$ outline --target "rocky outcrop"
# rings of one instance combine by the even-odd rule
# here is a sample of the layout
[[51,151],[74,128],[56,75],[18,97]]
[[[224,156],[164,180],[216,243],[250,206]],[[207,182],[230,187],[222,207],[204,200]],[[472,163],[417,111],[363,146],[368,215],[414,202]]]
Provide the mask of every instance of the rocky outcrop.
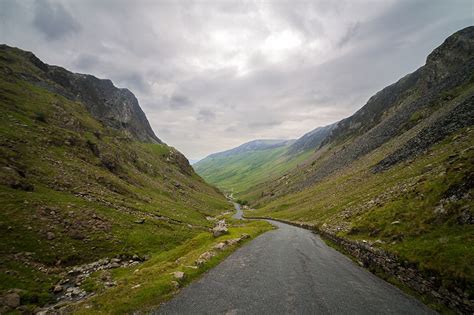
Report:
[[[138,101],[132,92],[124,88],[117,88],[110,80],[97,78],[91,75],[73,73],[61,67],[48,65],[39,60],[33,53],[24,51],[4,45],[0,45],[0,50],[16,50],[16,53],[24,55],[28,61],[38,69],[36,75],[23,73],[21,77],[41,87],[59,94],[71,100],[82,102],[93,117],[100,121],[106,126],[121,131],[127,136],[133,139],[144,142],[162,143],[160,139],[155,135],[144,113],[140,107]],[[9,62],[16,62],[12,60]]]
[[218,237],[225,234],[228,234],[228,229],[225,220],[220,220],[212,230],[212,232],[214,237]]
[[[413,73],[406,76],[394,84],[377,93],[358,111],[354,115],[339,122],[321,144],[321,148],[332,148],[330,155],[323,156],[317,163],[317,167],[308,170],[308,174],[301,179],[295,179],[293,184],[288,187],[277,187],[271,190],[277,191],[279,195],[301,190],[348,166],[349,164],[426,121],[432,116],[438,114],[443,117],[429,122],[430,125],[408,144],[404,147],[416,146],[408,150],[412,153],[395,153],[390,162],[386,161],[381,163],[387,167],[393,165],[395,161],[410,157],[424,151],[435,143],[440,141],[447,135],[466,126],[472,125],[472,93],[458,106],[452,106],[452,102],[461,100],[456,99],[460,90],[472,84],[474,69],[474,27],[467,27],[451,36],[428,56],[426,64]],[[427,140],[430,135],[434,138]]]
[[395,83],[385,88],[371,97],[363,107],[353,115],[339,122],[337,126],[326,140],[324,140],[323,145],[334,141],[341,141],[355,135],[359,135],[371,129],[383,120],[385,115],[393,108],[397,108],[407,97],[417,93],[420,98],[425,98],[427,94],[439,92],[451,87],[456,86],[470,79],[474,65],[474,27],[471,26],[457,32],[446,39],[444,43],[435,49],[427,58],[426,64],[413,73],[406,76]]
[[404,160],[414,157],[428,149],[428,148],[444,139],[449,135],[463,128],[474,125],[474,96],[471,96],[461,102],[451,111],[444,116],[436,120],[436,122],[420,131],[417,135],[405,143],[402,147],[379,162],[373,169],[376,172],[384,170]]

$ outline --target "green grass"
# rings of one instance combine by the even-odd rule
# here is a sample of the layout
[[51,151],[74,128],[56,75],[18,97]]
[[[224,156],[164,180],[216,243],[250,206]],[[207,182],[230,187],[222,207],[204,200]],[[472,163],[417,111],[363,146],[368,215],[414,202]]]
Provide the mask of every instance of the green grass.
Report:
[[[0,199],[2,203],[0,220],[0,295],[10,289],[21,289],[22,303],[33,307],[52,301],[51,289],[69,266],[91,262],[101,258],[121,255],[158,255],[172,250],[204,233],[213,224],[206,220],[206,216],[216,216],[232,207],[218,191],[204,182],[185,161],[175,149],[163,144],[140,143],[115,130],[105,127],[90,115],[83,104],[68,99],[32,83],[36,81],[49,82],[40,71],[29,62],[24,54],[13,50],[0,50],[0,118]],[[138,218],[146,218],[143,224],[134,223]],[[47,239],[47,232],[55,234],[53,239]],[[14,189],[20,184],[29,189]],[[29,76],[36,79],[24,80]]]
[[235,196],[241,197],[247,194],[248,188],[275,178],[283,174],[305,160],[311,155],[310,151],[303,152],[295,156],[288,154],[288,146],[282,146],[282,147],[246,152],[235,154],[229,157],[211,157],[200,161],[193,166],[198,174],[202,176],[207,181],[225,191],[233,192]]
[[[174,279],[171,273],[175,271],[183,271],[186,279],[180,283],[180,287],[185,286],[228,256],[235,248],[235,246],[220,252],[203,266],[196,269],[188,267],[194,265],[195,260],[204,252],[211,250],[214,245],[227,239],[236,238],[245,233],[251,236],[249,240],[273,228],[269,223],[262,221],[247,221],[229,229],[230,234],[215,238],[208,232],[203,232],[179,246],[165,252],[158,253],[142,265],[131,268],[122,268],[114,270],[113,279],[118,282],[118,286],[108,290],[99,295],[88,300],[73,308],[73,312],[77,314],[90,314],[91,312],[101,314],[118,314],[131,313],[138,310],[143,311],[148,311],[159,306],[159,304],[171,298],[178,291],[172,283]],[[96,289],[101,287],[98,283],[92,284],[87,285]],[[97,274],[91,281],[98,278]]]

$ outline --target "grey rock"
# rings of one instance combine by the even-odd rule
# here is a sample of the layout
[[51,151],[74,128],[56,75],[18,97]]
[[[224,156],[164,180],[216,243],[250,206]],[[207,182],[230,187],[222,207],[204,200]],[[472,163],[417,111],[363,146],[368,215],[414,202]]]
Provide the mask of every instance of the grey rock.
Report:
[[2,304],[11,308],[15,308],[19,306],[20,304],[20,295],[17,293],[8,293],[2,297]]
[[59,293],[63,291],[63,287],[61,285],[57,285],[53,288],[53,292],[55,293]]
[[173,272],[173,275],[176,280],[180,281],[184,280],[185,276],[185,273],[180,271],[175,271],[177,272]]

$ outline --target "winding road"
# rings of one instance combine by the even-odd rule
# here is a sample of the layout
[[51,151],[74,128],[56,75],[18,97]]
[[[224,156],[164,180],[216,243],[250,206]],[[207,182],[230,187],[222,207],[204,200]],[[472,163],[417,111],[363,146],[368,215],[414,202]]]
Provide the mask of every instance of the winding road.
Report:
[[[269,221],[279,228],[265,233],[237,250],[219,265],[207,273],[199,280],[184,288],[175,298],[161,306],[154,314],[432,314],[436,313],[418,301],[357,265],[345,256],[325,244],[319,236],[310,231],[275,221]],[[242,214],[240,208],[236,206],[236,217],[241,218]]]

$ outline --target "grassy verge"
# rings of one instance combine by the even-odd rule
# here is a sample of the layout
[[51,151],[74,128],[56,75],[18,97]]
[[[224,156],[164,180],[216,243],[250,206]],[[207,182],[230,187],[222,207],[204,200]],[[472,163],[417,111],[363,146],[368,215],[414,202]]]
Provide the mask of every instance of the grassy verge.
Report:
[[108,290],[100,289],[100,272],[96,273],[86,285],[99,290],[99,294],[76,306],[71,310],[76,314],[88,314],[92,313],[105,314],[112,314],[138,312],[145,312],[157,307],[162,303],[170,298],[180,290],[173,284],[174,278],[172,272],[181,271],[185,273],[185,279],[179,283],[179,287],[185,286],[216,265],[229,255],[237,246],[232,246],[222,251],[218,251],[216,256],[199,268],[192,267],[197,258],[203,253],[212,249],[214,245],[225,240],[236,238],[245,233],[250,235],[249,240],[273,228],[270,224],[263,221],[248,221],[229,228],[229,234],[215,238],[208,232],[203,232],[181,245],[171,250],[153,255],[151,259],[139,266],[131,268],[120,268],[113,271],[112,276],[117,283],[116,287]]

